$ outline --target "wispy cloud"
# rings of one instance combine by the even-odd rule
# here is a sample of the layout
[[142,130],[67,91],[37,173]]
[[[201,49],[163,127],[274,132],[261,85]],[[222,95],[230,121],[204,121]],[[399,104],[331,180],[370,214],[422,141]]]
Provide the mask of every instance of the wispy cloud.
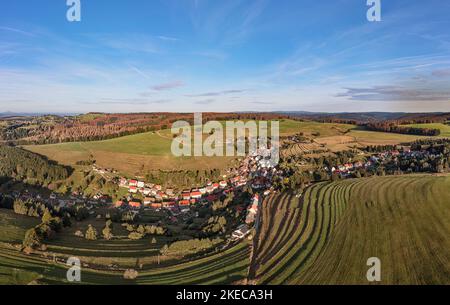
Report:
[[88,102],[83,104],[92,104],[97,105],[108,104],[129,105],[141,105],[160,104],[164,104],[170,102],[170,100],[168,99],[151,100],[138,98],[129,98],[131,99],[123,98],[103,98],[98,102]]
[[208,105],[213,103],[216,101],[213,99],[205,99],[207,100],[196,101],[195,104],[202,105]]
[[145,78],[146,79],[150,79],[150,77],[140,69],[134,66],[130,66],[131,70],[135,72],[139,75]]
[[397,86],[378,86],[370,88],[346,88],[346,92],[344,93],[337,94],[336,97],[345,97],[351,100],[362,101],[434,101],[450,101],[450,90],[442,91],[430,88],[412,88]]
[[23,35],[32,37],[36,37],[36,34],[35,34],[31,32],[26,31],[15,28],[4,26],[0,26],[0,31],[6,31],[16,33]]
[[186,95],[186,97],[206,97],[221,96],[225,95],[243,93],[247,91],[248,90],[239,89],[236,89],[232,90],[228,90],[212,92],[209,92],[197,94]]
[[172,82],[164,83],[156,85],[151,87],[152,90],[159,91],[163,91],[170,90],[181,87],[185,86],[185,83],[182,81],[174,81]]
[[177,42],[181,41],[180,39],[172,37],[166,36],[164,36],[160,35],[162,36],[157,36],[158,39],[169,42]]

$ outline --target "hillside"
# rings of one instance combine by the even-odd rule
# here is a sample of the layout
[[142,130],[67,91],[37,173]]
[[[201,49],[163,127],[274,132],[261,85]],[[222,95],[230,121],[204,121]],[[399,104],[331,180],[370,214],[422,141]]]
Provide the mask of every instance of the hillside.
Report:
[[[101,141],[80,142],[42,145],[31,145],[23,146],[28,150],[46,156],[63,164],[73,165],[78,161],[88,160],[92,156],[99,166],[106,168],[114,168],[124,173],[132,175],[154,170],[169,170],[228,169],[234,158],[214,157],[193,157],[177,158],[172,155],[171,148],[173,137],[169,129],[159,131],[142,133]],[[354,125],[338,124],[326,124],[308,121],[280,120],[280,134],[285,136],[291,134],[302,133],[311,137],[324,137],[337,136],[352,129]]]
[[[139,270],[139,277],[135,280],[123,280],[123,270],[114,272],[94,270],[90,262],[88,267],[84,267],[82,273],[83,284],[145,284],[159,285],[178,284],[231,284],[237,281],[245,280],[249,263],[249,245],[243,242],[225,251],[198,259],[191,262],[177,263],[147,269]],[[92,257],[104,263],[103,252],[86,249],[76,244],[65,245],[70,248],[59,248],[55,245],[47,252],[48,258],[34,255],[26,255],[18,250],[15,245],[21,242],[26,230],[35,225],[37,221],[34,218],[16,215],[6,210],[1,210],[0,217],[0,284],[22,284],[36,283],[43,284],[67,284],[66,276],[67,268],[64,261],[71,255],[66,253],[67,249],[71,253],[90,252]],[[136,254],[139,250],[136,246],[131,247],[131,252],[127,252],[127,245],[119,240],[115,244],[116,251],[122,252],[120,255],[122,260],[127,258],[136,265]],[[104,247],[99,244],[96,249],[100,250]],[[53,261],[53,255],[48,254],[55,254],[57,261]],[[140,250],[140,255],[145,255],[145,251]],[[112,262],[117,261],[118,257],[113,257]],[[112,241],[110,247],[114,247]]]
[[448,121],[450,117],[450,113],[416,113],[394,112],[371,112],[339,113],[325,113],[303,112],[298,112],[294,111],[292,112],[277,112],[283,115],[288,115],[292,117],[296,117],[324,122],[328,122],[351,121],[356,124],[387,121],[396,122],[402,124],[425,123],[442,123]]
[[[366,262],[369,257],[379,257],[382,263],[382,284],[450,284],[450,242],[448,238],[450,231],[450,199],[448,191],[450,184],[450,176],[413,175],[348,180],[330,183],[318,183],[307,189],[303,197],[299,198],[287,192],[273,195],[263,202],[261,229],[255,239],[255,249],[252,262],[250,263],[251,252],[245,241],[225,251],[185,263],[175,263],[167,267],[144,269],[140,271],[138,279],[128,283],[151,284],[204,284],[233,283],[246,280],[251,263],[250,278],[255,278],[259,284],[368,284],[366,277],[367,267]],[[89,266],[83,269],[83,283],[90,284],[109,283],[114,285],[128,282],[123,280],[121,271],[100,271],[92,268],[96,258],[103,263],[113,260],[132,263],[136,258],[148,255],[138,240],[127,246],[124,241],[117,240],[106,245],[112,258],[105,257],[103,246],[94,242],[87,248],[64,239],[58,239],[50,243],[48,252],[56,255],[57,262],[38,256],[28,256],[18,251],[14,244],[20,242],[26,230],[37,222],[32,218],[15,215],[3,209],[0,218],[0,272],[7,274],[8,283],[27,283],[34,281],[41,283],[65,283],[65,268],[60,259],[74,253],[90,257]]]
[[367,269],[366,262],[369,257],[379,257],[382,263],[382,284],[450,284],[450,276],[450,210],[450,176],[435,176],[413,175],[348,180],[339,182],[315,184],[307,190],[301,199],[287,192],[275,195],[266,200],[263,205],[261,229],[256,239],[256,255],[252,264],[254,276],[260,284],[368,284],[366,277]]

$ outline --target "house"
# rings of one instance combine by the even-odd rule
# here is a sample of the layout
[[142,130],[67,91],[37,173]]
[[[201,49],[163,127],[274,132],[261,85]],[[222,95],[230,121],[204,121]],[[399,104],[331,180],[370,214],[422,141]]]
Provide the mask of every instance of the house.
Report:
[[121,187],[125,187],[127,186],[127,182],[128,182],[126,178],[122,177],[119,179],[119,186]]
[[191,198],[191,193],[189,192],[186,192],[182,193],[182,199],[185,200],[190,200]]
[[155,200],[155,199],[150,197],[146,197],[145,199],[144,197],[143,204],[147,206],[154,202]]
[[113,205],[117,208],[120,208],[125,204],[124,201],[116,201],[115,205]]
[[250,224],[254,222],[255,220],[255,215],[257,215],[253,213],[249,213],[246,218],[245,222],[247,223],[245,224]]
[[188,200],[183,200],[179,201],[178,205],[181,206],[188,206],[190,205],[190,201]]
[[133,208],[137,208],[137,209],[141,208],[141,203],[139,202],[129,202],[129,206]]
[[355,161],[354,166],[355,168],[359,168],[363,167],[363,163],[360,161],[356,162]]
[[190,211],[190,206],[182,206],[181,205],[180,210],[182,213],[186,213]]
[[238,227],[237,230],[232,233],[232,238],[233,240],[237,240],[245,238],[250,232],[250,231],[249,227],[245,224]]
[[255,189],[259,189],[263,187],[264,187],[265,183],[265,179],[261,177],[256,177],[258,178],[255,178],[252,184],[252,187]]
[[137,187],[140,188],[144,188],[145,187],[145,183],[141,181],[138,181],[137,183]]
[[165,193],[169,196],[174,196],[174,189],[166,189],[166,192]]
[[400,154],[401,153],[397,150],[393,150],[395,151],[392,151],[392,156],[399,156]]
[[164,200],[169,198],[169,196],[165,193],[161,191],[161,192],[158,193],[159,196]]
[[150,195],[151,191],[151,189],[149,188],[144,188],[142,192],[143,194],[143,195],[147,196]]
[[134,180],[130,180],[129,182],[129,186],[137,187],[138,183],[138,181]]
[[168,202],[163,202],[162,205],[164,208],[169,208],[174,207],[176,206],[176,202],[172,201]]
[[213,183],[213,185],[212,185],[214,190],[217,190],[219,187],[220,186],[219,183]]
[[223,188],[227,187],[228,183],[225,181],[220,181],[219,186],[221,187],[219,188]]
[[137,187],[135,186],[130,186],[129,188],[129,192],[132,193],[137,193],[138,191]]
[[230,179],[232,181],[230,182],[234,184],[238,183],[241,178],[240,176],[235,176],[237,177],[234,177]]
[[199,192],[203,195],[205,195],[207,193],[207,189],[204,187],[203,187],[199,189]]
[[156,209],[161,209],[163,207],[162,203],[153,203],[149,206],[151,206],[151,208]]
[[251,206],[249,210],[249,213],[254,213],[255,215],[258,211],[259,205],[259,195],[257,194],[253,197],[253,201]]
[[160,185],[155,185],[154,187],[157,191],[161,191],[162,190],[162,186]]
[[[202,193],[199,191],[195,191],[190,193],[190,197],[194,199],[200,199],[202,197]],[[184,197],[183,199],[185,199]]]
[[157,193],[155,196],[156,201],[163,201],[163,198],[160,193]]

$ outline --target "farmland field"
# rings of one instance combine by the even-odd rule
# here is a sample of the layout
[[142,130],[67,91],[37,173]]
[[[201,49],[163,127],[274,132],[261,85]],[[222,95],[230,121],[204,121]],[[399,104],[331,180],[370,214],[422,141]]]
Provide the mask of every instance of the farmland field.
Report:
[[253,276],[260,284],[368,284],[366,277],[368,257],[379,257],[382,265],[382,284],[450,284],[450,192],[450,176],[412,175],[410,176],[380,177],[348,180],[339,182],[315,184],[307,190],[301,199],[289,193],[274,195],[264,202],[261,228],[256,239],[256,255],[252,262]]

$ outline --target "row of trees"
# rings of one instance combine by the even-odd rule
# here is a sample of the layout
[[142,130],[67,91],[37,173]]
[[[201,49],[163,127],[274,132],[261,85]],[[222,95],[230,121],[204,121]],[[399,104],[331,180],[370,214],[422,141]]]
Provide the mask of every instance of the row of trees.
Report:
[[43,243],[46,240],[50,239],[58,232],[60,232],[64,225],[64,224],[61,218],[52,216],[49,210],[47,210],[42,217],[42,222],[38,225],[33,228],[29,229],[26,233],[22,245],[22,251],[29,252],[33,249],[41,248],[44,246]]
[[154,183],[163,185],[169,187],[175,185],[180,188],[187,188],[193,185],[205,185],[209,181],[218,181],[223,173],[218,169],[213,169],[211,170],[191,170],[169,171],[164,171],[160,170],[151,172],[146,175],[146,181],[151,181]]
[[382,122],[380,123],[369,123],[363,126],[367,129],[373,131],[377,131],[393,133],[405,134],[425,136],[439,136],[441,133],[440,129],[425,128],[421,128],[404,126],[396,125],[394,123]]

